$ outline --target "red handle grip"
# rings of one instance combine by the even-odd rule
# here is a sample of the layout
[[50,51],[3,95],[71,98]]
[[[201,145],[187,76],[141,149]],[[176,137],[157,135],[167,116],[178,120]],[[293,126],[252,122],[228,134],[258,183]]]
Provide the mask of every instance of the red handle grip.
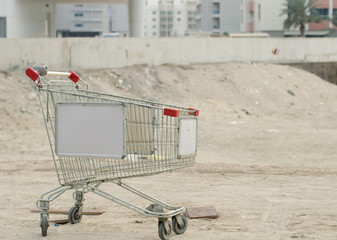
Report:
[[39,77],[39,75],[36,71],[31,68],[27,68],[25,72],[28,77],[35,82]]
[[192,113],[194,112],[188,114],[191,114],[189,115],[199,116],[199,110],[192,108],[187,109],[189,110],[193,110],[196,112]]
[[71,71],[69,71],[70,74],[69,79],[73,81],[75,83],[77,83],[80,77],[78,75]]

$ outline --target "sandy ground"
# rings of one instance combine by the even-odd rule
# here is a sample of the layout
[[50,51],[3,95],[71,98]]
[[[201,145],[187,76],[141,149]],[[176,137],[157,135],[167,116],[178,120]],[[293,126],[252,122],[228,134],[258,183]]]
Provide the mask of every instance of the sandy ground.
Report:
[[[337,87],[309,73],[288,66],[248,63],[227,63],[184,66],[165,65],[156,67],[138,66],[121,69],[108,69],[97,71],[77,71],[94,90],[127,96],[133,96],[200,109],[198,152],[197,163],[195,167],[148,177],[128,179],[126,182],[170,204],[191,207],[214,206],[219,213],[219,218],[189,220],[189,227],[183,235],[172,235],[172,239],[337,239],[337,163],[335,159],[337,138]],[[0,186],[1,190],[0,207],[0,239],[43,239],[39,225],[39,214],[30,212],[40,195],[58,185],[37,98],[32,84],[23,72],[0,73]],[[91,193],[85,195],[85,209],[105,210],[102,216],[83,216],[81,224],[71,225],[49,226],[47,239],[158,239],[156,219],[147,218]],[[102,185],[102,189],[146,208],[148,203],[108,183]],[[69,191],[52,203],[51,208],[70,208],[74,202]],[[50,215],[51,219],[63,217],[58,215]]]

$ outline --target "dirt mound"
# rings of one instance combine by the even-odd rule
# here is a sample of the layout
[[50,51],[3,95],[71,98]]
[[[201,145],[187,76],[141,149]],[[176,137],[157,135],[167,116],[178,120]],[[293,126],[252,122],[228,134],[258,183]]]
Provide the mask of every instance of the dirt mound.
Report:
[[[223,139],[222,134],[227,131],[228,125],[239,125],[248,121],[275,121],[272,119],[282,119],[292,121],[301,121],[301,119],[326,117],[335,118],[336,112],[337,88],[314,75],[298,69],[287,66],[268,64],[242,63],[224,63],[222,64],[205,64],[186,66],[165,65],[159,66],[135,66],[119,69],[107,69],[96,71],[81,71],[77,73],[88,83],[91,90],[120,95],[146,99],[200,109],[200,149],[205,148],[204,143],[212,144],[212,148],[221,148],[222,144],[218,140]],[[2,156],[13,159],[13,152],[21,153],[23,157],[34,148],[34,151],[48,148],[42,117],[40,113],[38,100],[33,82],[26,77],[23,72],[0,73],[0,128],[1,132],[0,147]],[[217,139],[216,143],[210,139]]]

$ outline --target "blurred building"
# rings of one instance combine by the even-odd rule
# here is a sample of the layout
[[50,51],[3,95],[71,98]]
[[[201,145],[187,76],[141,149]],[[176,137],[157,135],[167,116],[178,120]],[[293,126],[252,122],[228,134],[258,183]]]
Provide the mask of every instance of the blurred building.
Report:
[[[287,17],[286,15],[280,16],[281,10],[286,7],[286,0],[203,0],[199,0],[197,7],[197,28],[199,31],[208,32],[215,34],[234,33],[266,33],[272,37],[295,36],[299,35],[299,29],[295,28],[284,30],[283,23]],[[307,36],[326,36],[331,35],[331,28],[337,29],[327,20],[322,21],[324,22],[306,24],[305,28]],[[337,11],[337,0],[317,0],[318,7],[317,10],[325,19],[331,18]]]
[[337,14],[337,0],[317,0],[318,7],[317,11],[318,10],[321,15],[325,20],[320,23],[310,23],[308,27],[309,31],[325,31],[328,29],[337,29],[337,27],[333,26],[331,22],[326,19],[328,19],[333,17],[333,15]]
[[8,37],[12,38],[23,37],[43,37],[47,36],[50,32],[50,26],[49,22],[50,16],[50,5],[45,3],[42,1],[33,1],[33,2],[21,0],[0,0],[0,37]]
[[[65,14],[59,18],[61,19],[58,25],[58,35],[64,35],[91,36],[101,32],[120,31],[122,36],[126,32],[131,33],[127,35],[135,37],[144,37],[144,18],[145,0],[51,0],[0,0],[0,37],[12,38],[29,37],[55,37],[57,33],[56,28],[56,24],[57,6],[63,4],[76,4],[79,6],[83,4],[83,9],[88,8],[82,12],[78,9],[71,9],[69,15]],[[65,26],[65,20],[71,21],[72,26]],[[107,6],[100,9],[98,4],[102,4]],[[92,5],[92,8],[86,4],[96,4],[96,6]],[[115,6],[115,4],[120,5],[124,7]],[[75,17],[75,10],[78,13]],[[111,6],[110,10],[108,6]]]
[[287,16],[280,16],[281,9],[284,8],[285,0],[272,0],[274,1],[266,0],[240,0],[240,17],[241,15],[240,24],[240,28],[241,32],[246,32],[257,33],[263,32],[268,34],[273,37],[282,37],[284,32],[283,23]]
[[145,7],[145,14],[144,37],[160,37],[183,36],[187,36],[192,32],[196,32],[196,0],[147,0]]
[[117,32],[123,35],[129,35],[128,22],[128,8],[126,4],[106,5],[78,4],[71,5],[67,4],[61,4],[56,6],[56,26],[57,36],[62,37],[90,37],[102,35],[104,33]]
[[[285,6],[286,0],[241,0],[240,12],[241,18],[241,23],[240,28],[241,32],[261,32],[268,33],[271,37],[293,36],[297,36],[300,34],[298,28],[293,28],[288,30],[284,30],[283,23],[287,17],[286,15],[280,16],[281,10],[287,6]],[[331,21],[325,20],[323,22],[306,24],[305,29],[306,36],[327,36],[331,33],[329,29],[336,28],[332,26]],[[333,14],[337,12],[337,0],[317,0],[317,11],[326,19],[332,18]]]
[[214,34],[235,33],[240,33],[240,7],[243,1],[237,0],[199,0],[197,7],[197,30],[205,32],[210,32]]

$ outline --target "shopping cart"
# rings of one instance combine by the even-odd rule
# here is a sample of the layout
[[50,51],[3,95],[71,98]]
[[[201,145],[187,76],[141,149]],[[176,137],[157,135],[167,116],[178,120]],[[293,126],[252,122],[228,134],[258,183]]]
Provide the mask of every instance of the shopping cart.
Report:
[[[88,90],[88,84],[73,72],[56,72],[48,71],[46,67],[26,68],[26,75],[35,82],[43,117],[60,186],[45,193],[35,202],[40,211],[40,224],[43,236],[47,235],[49,217],[48,212],[50,203],[66,191],[72,189],[74,190],[73,196],[76,201],[74,206],[69,210],[68,217],[72,224],[79,223],[82,217],[84,193],[91,192],[146,216],[158,218],[158,231],[160,239],[169,239],[173,231],[177,234],[185,233],[188,223],[184,213],[184,207],[172,206],[126,184],[121,180],[127,178],[152,175],[183,168],[194,165],[197,152],[197,132],[199,111],[191,108],[186,108],[149,101],[101,93]],[[147,200],[151,203],[150,207],[144,208],[131,203],[103,191],[98,187],[104,182],[111,182]],[[55,80],[50,80],[53,76]]]

